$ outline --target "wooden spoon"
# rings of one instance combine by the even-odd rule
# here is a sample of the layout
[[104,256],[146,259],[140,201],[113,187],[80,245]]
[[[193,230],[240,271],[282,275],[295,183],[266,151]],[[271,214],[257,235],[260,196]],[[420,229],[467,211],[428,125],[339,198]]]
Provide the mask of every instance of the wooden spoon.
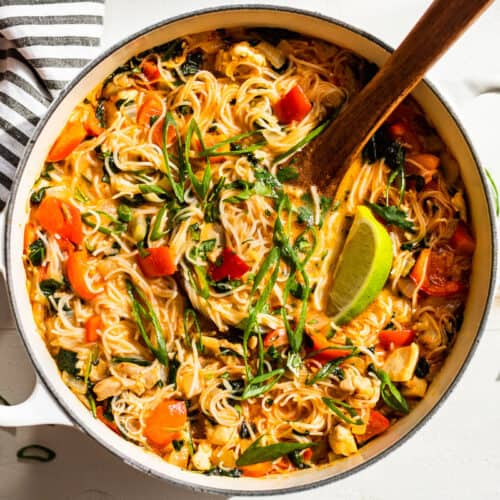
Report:
[[369,139],[389,115],[420,81],[426,72],[433,64],[486,8],[494,0],[435,0],[401,44],[393,53],[371,81],[354,97],[327,129],[303,150],[301,156],[300,183],[305,186],[316,185],[326,194],[332,196],[335,192],[339,181],[354,158],[361,153],[362,149]]

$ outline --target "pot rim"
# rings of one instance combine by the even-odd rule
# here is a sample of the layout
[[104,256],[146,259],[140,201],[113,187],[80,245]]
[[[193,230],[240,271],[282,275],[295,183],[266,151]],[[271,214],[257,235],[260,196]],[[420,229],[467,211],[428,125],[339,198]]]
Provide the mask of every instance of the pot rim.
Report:
[[[22,315],[15,299],[17,291],[9,258],[11,242],[11,236],[8,227],[13,218],[14,204],[10,201],[16,198],[23,172],[35,143],[52,114],[71,91],[79,84],[81,79],[102,62],[130,42],[154,30],[165,27],[175,22],[207,14],[229,12],[243,10],[283,12],[319,19],[350,31],[367,39],[390,53],[394,51],[392,47],[370,33],[338,19],[314,11],[280,5],[244,4],[199,9],[164,19],[135,32],[113,44],[85,66],[74,79],[70,81],[48,108],[46,113],[39,123],[24,150],[22,158],[17,168],[7,206],[5,231],[2,237],[4,241],[2,258],[6,265],[7,294],[17,329],[37,374],[54,399],[73,424],[105,449],[119,458],[127,464],[149,475],[198,492],[241,496],[274,495],[299,492],[323,486],[345,478],[380,460],[403,444],[427,423],[456,387],[471,359],[483,334],[494,296],[495,280],[497,269],[497,229],[495,224],[490,224],[491,250],[491,264],[487,298],[474,340],[462,364],[446,389],[428,412],[403,436],[379,453],[350,469],[336,475],[306,484],[278,488],[270,490],[261,489],[253,491],[197,485],[195,474],[192,481],[179,480],[173,476],[166,477],[150,469],[139,460],[115,448],[99,435],[88,429],[78,416],[68,409],[62,397],[44,374],[42,363],[37,358],[29,340],[29,335],[23,329],[18,318]],[[453,120],[476,165],[481,182],[481,187],[487,201],[489,219],[495,222],[494,204],[487,180],[476,151],[464,127],[450,104],[428,79],[424,78],[421,82],[427,86],[442,104],[448,114]]]

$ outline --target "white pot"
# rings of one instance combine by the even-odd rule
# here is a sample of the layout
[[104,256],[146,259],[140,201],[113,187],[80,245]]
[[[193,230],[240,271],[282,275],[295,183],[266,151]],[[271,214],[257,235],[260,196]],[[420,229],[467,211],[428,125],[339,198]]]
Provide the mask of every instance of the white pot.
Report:
[[230,7],[198,12],[164,21],[133,36],[109,49],[93,63],[85,68],[77,80],[73,81],[50,108],[27,147],[18,171],[6,217],[3,254],[10,302],[17,326],[39,376],[34,392],[25,403],[9,407],[0,406],[0,425],[15,426],[51,423],[76,426],[133,467],[162,479],[197,489],[226,494],[262,494],[291,492],[315,487],[357,471],[402,443],[426,421],[453,387],[468,361],[479,338],[492,299],[496,264],[496,242],[492,203],[488,195],[485,178],[469,140],[453,112],[429,82],[422,82],[412,94],[425,111],[428,118],[459,162],[469,202],[471,219],[477,242],[470,288],[462,327],[442,369],[432,383],[425,397],[410,414],[399,421],[380,437],[363,447],[359,453],[328,466],[265,479],[207,476],[182,470],[118,436],[93,417],[62,381],[55,363],[36,328],[25,283],[26,277],[22,261],[23,247],[23,229],[28,217],[30,190],[41,169],[48,151],[73,108],[101,81],[117,67],[139,52],[190,33],[241,26],[281,27],[343,46],[379,65],[383,64],[391,50],[372,36],[330,18],[292,9],[253,7]]

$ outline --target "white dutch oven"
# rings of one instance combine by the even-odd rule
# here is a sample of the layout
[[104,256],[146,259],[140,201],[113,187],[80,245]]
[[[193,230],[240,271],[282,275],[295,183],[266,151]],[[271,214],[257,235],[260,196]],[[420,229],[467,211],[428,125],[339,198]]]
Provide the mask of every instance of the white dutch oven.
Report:
[[290,492],[315,487],[359,470],[402,443],[425,422],[454,386],[475,348],[492,299],[496,264],[496,245],[492,203],[489,198],[485,179],[471,145],[455,115],[434,88],[426,82],[421,83],[413,94],[458,161],[468,196],[471,217],[477,241],[471,285],[463,325],[443,368],[431,385],[426,396],[410,414],[399,421],[386,433],[362,448],[359,453],[323,468],[300,471],[291,475],[266,479],[211,477],[178,469],[152,454],[119,437],[91,415],[63,383],[56,366],[36,328],[25,284],[25,274],[21,257],[23,253],[23,229],[28,216],[30,190],[40,171],[47,153],[73,108],[105,77],[135,54],[183,35],[210,30],[242,26],[281,27],[343,46],[380,65],[387,59],[390,49],[373,37],[338,21],[315,14],[284,8],[250,6],[246,7],[228,7],[199,12],[162,22],[135,35],[108,50],[92,64],[86,67],[77,80],[72,82],[52,106],[28,145],[17,175],[6,215],[5,233],[1,254],[5,263],[3,271],[7,279],[10,302],[17,326],[38,374],[36,386],[30,398],[22,404],[9,407],[0,406],[0,426],[17,426],[43,424],[58,424],[78,427],[131,466],[154,476],[199,490],[229,494],[265,494]]

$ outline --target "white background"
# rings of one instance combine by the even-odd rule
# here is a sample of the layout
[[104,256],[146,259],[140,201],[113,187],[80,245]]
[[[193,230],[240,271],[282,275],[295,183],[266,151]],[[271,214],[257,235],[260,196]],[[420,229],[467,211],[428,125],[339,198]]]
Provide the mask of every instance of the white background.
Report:
[[[429,423],[405,444],[387,457],[354,476],[313,491],[286,496],[291,498],[310,499],[367,500],[500,499],[500,325],[500,302],[497,298],[485,333],[473,359],[456,389]],[[0,429],[0,500],[156,500],[163,499],[190,500],[216,497],[191,492],[148,477],[128,467],[78,431],[70,428],[46,426],[13,430]],[[500,95],[488,94],[471,101],[468,91],[478,80],[496,82],[500,89],[500,3],[496,2],[483,17],[432,70],[430,77],[451,93],[470,131],[485,165],[500,179],[499,140]],[[425,0],[281,0],[281,4],[321,12],[367,30],[391,45],[397,45],[429,3]],[[107,0],[103,47],[107,46],[143,27],[167,17],[210,6],[220,5],[224,1],[202,0]],[[13,403],[22,401],[33,387],[34,375],[15,331],[7,309],[5,291],[0,287],[0,393]],[[15,453],[19,447],[32,443],[46,444],[58,452],[56,460],[47,464],[17,462]],[[261,4],[280,3],[261,0]],[[227,5],[239,3],[225,0]]]

